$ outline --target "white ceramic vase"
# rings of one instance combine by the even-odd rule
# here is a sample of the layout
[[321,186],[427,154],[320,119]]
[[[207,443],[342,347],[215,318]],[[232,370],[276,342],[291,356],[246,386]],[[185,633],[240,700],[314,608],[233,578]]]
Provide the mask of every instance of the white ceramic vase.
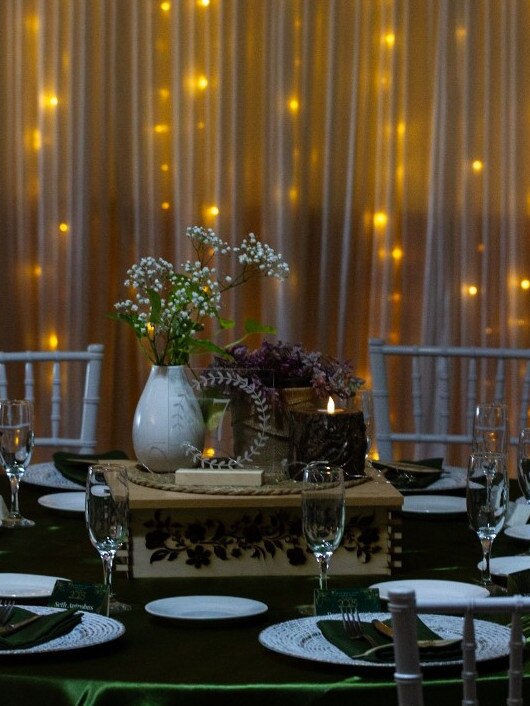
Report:
[[156,472],[172,472],[179,468],[188,468],[197,465],[189,451],[189,444],[200,451],[203,447],[205,427],[200,406],[187,378],[185,366],[153,366],[151,370],[134,415],[132,435],[134,451],[138,460],[150,470]]

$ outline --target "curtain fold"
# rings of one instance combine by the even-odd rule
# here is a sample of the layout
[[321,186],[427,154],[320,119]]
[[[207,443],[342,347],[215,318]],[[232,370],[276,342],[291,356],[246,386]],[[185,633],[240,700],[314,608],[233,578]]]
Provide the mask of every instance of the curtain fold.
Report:
[[226,315],[240,321],[249,316],[277,327],[279,338],[354,360],[359,374],[369,380],[367,341],[372,335],[403,343],[529,346],[530,252],[526,235],[530,207],[528,114],[530,109],[530,7],[520,0],[59,0],[4,0],[0,5],[0,211],[2,234],[2,349],[80,348],[93,341],[106,343],[100,446],[130,448],[130,423],[148,369],[131,331],[106,316],[124,293],[125,270],[143,255],[162,256],[178,264],[191,255],[185,227],[201,223],[234,244],[251,231],[281,252],[292,267],[287,284],[268,282],[229,294]]

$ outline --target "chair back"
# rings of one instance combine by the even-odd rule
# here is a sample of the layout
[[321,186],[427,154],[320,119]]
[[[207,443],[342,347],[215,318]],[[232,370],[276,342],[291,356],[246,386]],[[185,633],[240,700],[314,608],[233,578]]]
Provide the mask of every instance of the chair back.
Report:
[[[0,352],[0,398],[21,397],[33,401],[39,422],[45,424],[42,434],[36,427],[35,447],[55,447],[59,449],[74,450],[80,453],[90,453],[96,447],[97,421],[100,398],[100,387],[104,345],[92,344],[82,351],[52,351]],[[74,413],[73,404],[80,394],[74,392],[76,379],[82,387],[81,398],[81,409]],[[63,430],[65,426],[72,430],[72,425],[79,418],[78,433],[65,434]],[[16,393],[12,392],[17,384]]]
[[369,348],[377,447],[381,459],[393,459],[396,449],[392,447],[398,443],[405,452],[401,457],[424,457],[428,455],[445,455],[448,446],[456,449],[465,446],[466,461],[471,441],[474,414],[477,403],[501,401],[507,403],[511,424],[511,444],[516,445],[518,431],[529,424],[528,418],[530,394],[530,349],[515,349],[414,345],[406,346],[390,345],[379,339],[370,339]]
[[524,640],[521,615],[530,612],[530,597],[515,596],[509,597],[491,597],[470,599],[422,601],[420,609],[416,604],[414,589],[397,588],[389,591],[388,607],[392,617],[395,665],[394,679],[397,685],[398,706],[424,706],[422,676],[417,639],[417,628],[416,617],[418,613],[430,613],[455,614],[463,616],[462,631],[462,706],[478,706],[475,630],[475,617],[491,614],[508,616],[505,621],[510,627],[508,680],[506,706],[523,706],[522,685]]

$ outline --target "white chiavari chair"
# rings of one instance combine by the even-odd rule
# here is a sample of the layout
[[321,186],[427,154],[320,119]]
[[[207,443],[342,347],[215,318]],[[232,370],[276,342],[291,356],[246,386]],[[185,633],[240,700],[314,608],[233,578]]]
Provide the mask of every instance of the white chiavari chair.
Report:
[[530,383],[530,349],[515,349],[445,346],[391,345],[380,339],[370,339],[369,348],[377,448],[381,459],[424,457],[431,455],[445,455],[448,447],[466,449],[461,452],[467,456],[472,438],[473,417],[477,403],[503,401],[507,404],[511,421],[511,444],[516,446],[519,429],[529,425]]
[[[45,422],[48,427],[39,432],[38,427],[35,442],[37,447],[54,447],[74,450],[79,453],[90,453],[96,446],[97,422],[100,399],[100,387],[104,346],[100,344],[92,344],[82,351],[46,351],[0,352],[0,398],[23,397],[33,401],[41,423]],[[66,423],[71,424],[72,408],[72,378],[77,376],[81,387],[80,400],[81,406],[78,434],[64,434],[63,429]],[[40,397],[41,390],[46,388],[46,394]],[[42,412],[45,406],[48,412]]]
[[403,588],[389,591],[388,608],[392,617],[395,664],[394,679],[396,683],[399,706],[424,706],[423,678],[417,641],[417,628],[416,617],[418,613],[437,613],[462,615],[462,706],[479,706],[477,695],[477,678],[475,628],[475,616],[490,614],[509,616],[510,631],[509,650],[509,662],[507,684],[507,706],[523,706],[523,653],[525,640],[523,636],[521,614],[530,612],[530,597],[519,596],[478,598],[474,599],[422,601],[421,610],[416,606],[415,595],[413,589]]

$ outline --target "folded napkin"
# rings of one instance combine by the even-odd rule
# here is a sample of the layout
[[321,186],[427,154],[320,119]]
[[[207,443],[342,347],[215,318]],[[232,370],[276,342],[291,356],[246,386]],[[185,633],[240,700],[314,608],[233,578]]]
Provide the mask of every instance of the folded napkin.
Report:
[[[394,650],[391,638],[384,636],[369,622],[362,622],[363,632],[371,636],[377,643],[379,647],[375,648],[365,639],[353,639],[345,633],[342,621],[338,620],[321,620],[316,623],[326,639],[351,658],[381,663],[382,662],[394,662]],[[461,640],[452,641],[448,644],[444,639],[440,644],[434,644],[419,647],[420,660],[424,662],[457,659],[462,658]],[[417,618],[417,627],[418,641],[439,641],[443,639],[424,624],[421,620]],[[390,620],[383,621],[386,625],[390,625]]]
[[62,475],[73,482],[85,485],[88,468],[90,465],[94,465],[96,458],[98,462],[103,462],[106,460],[124,460],[128,459],[128,455],[119,450],[114,450],[107,452],[88,455],[89,454],[74,454],[67,452],[57,452],[53,454],[53,459],[55,467],[59,470]]
[[[82,614],[75,609],[68,610],[42,615],[34,621],[10,634],[2,636],[0,627],[0,649],[4,650],[15,649],[24,649],[44,643],[68,633],[82,621]],[[9,624],[15,624],[36,615],[30,611],[17,607],[9,620]]]
[[[443,458],[431,458],[415,461],[402,460],[397,462],[395,467],[391,462],[377,461],[372,461],[373,467],[383,472],[386,479],[392,483],[399,490],[425,489],[441,476],[443,463]],[[400,464],[405,464],[411,468],[400,468]],[[432,473],[424,469],[426,468],[433,468]],[[416,471],[413,466],[419,466]]]

